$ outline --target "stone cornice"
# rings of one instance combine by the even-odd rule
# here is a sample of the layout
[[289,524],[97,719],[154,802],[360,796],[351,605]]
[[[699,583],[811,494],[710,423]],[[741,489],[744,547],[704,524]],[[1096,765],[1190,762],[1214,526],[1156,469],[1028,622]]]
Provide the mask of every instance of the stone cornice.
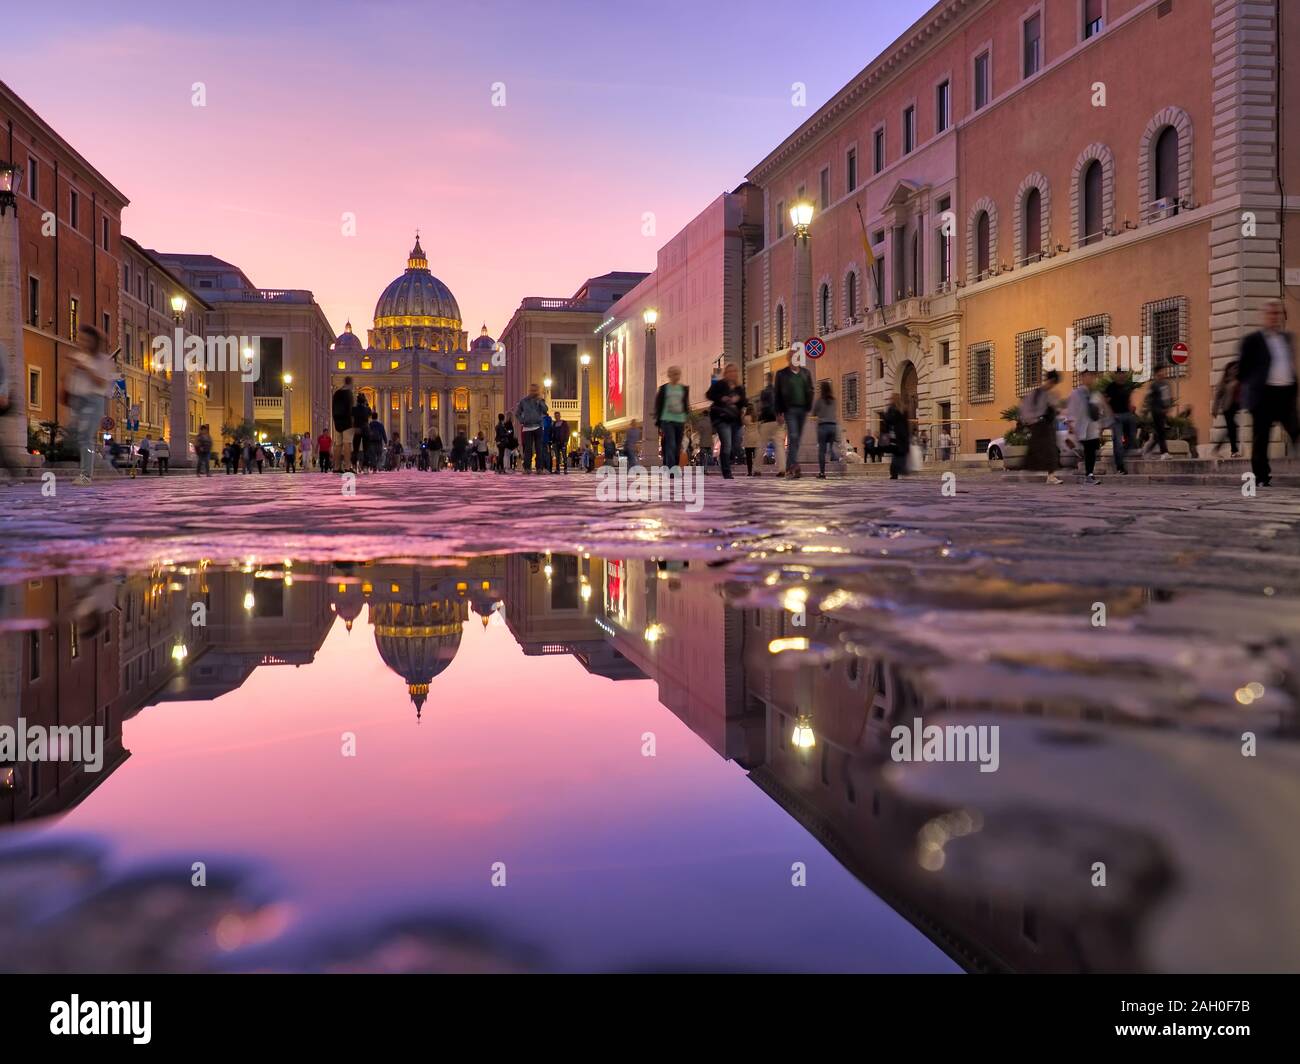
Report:
[[947,32],[959,19],[970,11],[986,4],[989,0],[943,0],[935,5],[819,110],[747,174],[747,180],[762,186],[781,165],[819,136],[878,89],[900,68],[910,64],[918,52],[932,44],[937,37]]

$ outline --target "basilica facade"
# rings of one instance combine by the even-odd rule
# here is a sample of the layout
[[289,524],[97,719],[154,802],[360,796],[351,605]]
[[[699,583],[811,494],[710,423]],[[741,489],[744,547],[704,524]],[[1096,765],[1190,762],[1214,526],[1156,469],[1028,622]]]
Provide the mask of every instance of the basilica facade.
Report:
[[364,346],[349,321],[331,348],[331,376],[335,389],[351,376],[354,391],[365,395],[372,408],[378,411],[391,439],[400,439],[405,449],[417,448],[420,440],[438,433],[448,448],[458,432],[472,438],[481,430],[491,442],[497,417],[504,409],[504,370],[500,358],[494,358],[495,342],[484,325],[472,345],[468,340],[457,301],[446,285],[432,274],[417,235],[403,274],[394,279],[379,296]]

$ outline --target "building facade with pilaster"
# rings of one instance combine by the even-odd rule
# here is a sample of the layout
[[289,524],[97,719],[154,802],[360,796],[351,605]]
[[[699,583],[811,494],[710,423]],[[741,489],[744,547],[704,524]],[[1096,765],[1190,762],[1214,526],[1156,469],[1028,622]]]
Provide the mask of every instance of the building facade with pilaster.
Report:
[[[1300,105],[1300,81],[1283,78],[1279,56],[1300,50],[1300,14],[1274,0],[942,0],[749,172],[764,193],[764,247],[747,262],[745,346],[750,388],[811,334],[826,340],[827,353],[812,369],[834,383],[845,433],[858,442],[896,392],[930,441],[947,425],[960,452],[976,453],[1011,427],[1001,416],[1042,379],[1049,338],[1090,337],[1150,349],[1154,366],[1167,375],[1203,453],[1224,423],[1210,413],[1214,386],[1268,299],[1284,298],[1293,324],[1300,306],[1300,197],[1282,191],[1300,188],[1300,152],[1283,153],[1287,110]],[[794,304],[798,279],[789,207],[811,201],[811,320],[799,321]],[[1179,367],[1169,357],[1176,343],[1187,344],[1191,358]],[[1075,378],[1067,369],[1061,396]]]

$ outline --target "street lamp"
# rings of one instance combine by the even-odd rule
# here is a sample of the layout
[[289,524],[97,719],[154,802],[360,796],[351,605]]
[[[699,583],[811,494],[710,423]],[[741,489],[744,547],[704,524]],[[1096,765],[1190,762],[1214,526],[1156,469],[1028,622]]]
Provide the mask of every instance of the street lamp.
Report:
[[180,325],[187,306],[187,300],[182,294],[178,293],[171,296],[170,303],[174,319]]
[[642,314],[645,330],[642,377],[641,459],[644,465],[650,466],[658,443],[657,434],[654,428],[654,408],[657,385],[657,328],[658,310],[653,307],[647,307]]
[[24,175],[22,170],[10,162],[0,162],[0,216],[4,215],[10,207],[14,209],[15,217],[17,213],[17,205],[16,194],[20,189]]
[[592,357],[587,353],[582,353],[579,359],[581,370],[580,405],[579,419],[580,423],[580,438],[585,440],[590,431],[589,390],[589,369]]
[[292,433],[292,403],[291,399],[293,376],[291,372],[283,372],[282,377],[284,395],[282,401],[282,432],[287,439]]
[[812,203],[806,200],[801,200],[792,205],[789,214],[797,236],[806,236],[812,220],[814,209]]

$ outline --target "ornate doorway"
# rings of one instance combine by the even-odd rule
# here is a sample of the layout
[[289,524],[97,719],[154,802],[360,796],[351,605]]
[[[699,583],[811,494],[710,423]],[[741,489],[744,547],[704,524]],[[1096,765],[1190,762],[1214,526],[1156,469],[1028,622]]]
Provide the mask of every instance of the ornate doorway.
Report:
[[903,409],[910,421],[914,421],[917,415],[918,403],[917,391],[918,385],[917,371],[913,362],[909,360],[903,363],[898,376],[898,385],[897,390],[901,396]]

